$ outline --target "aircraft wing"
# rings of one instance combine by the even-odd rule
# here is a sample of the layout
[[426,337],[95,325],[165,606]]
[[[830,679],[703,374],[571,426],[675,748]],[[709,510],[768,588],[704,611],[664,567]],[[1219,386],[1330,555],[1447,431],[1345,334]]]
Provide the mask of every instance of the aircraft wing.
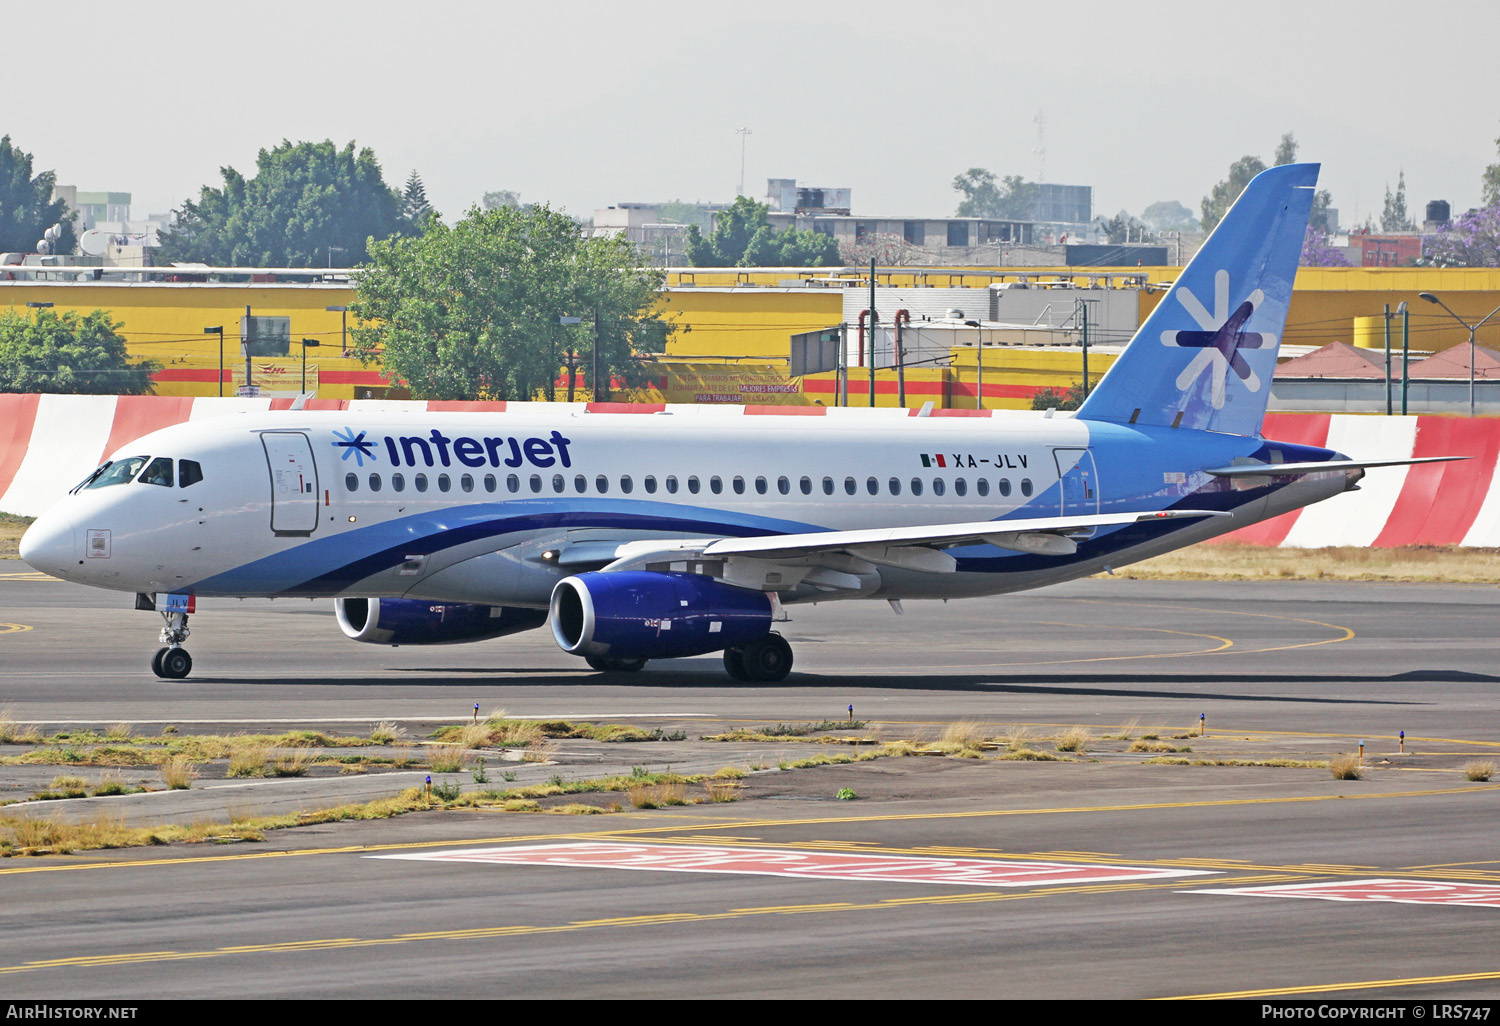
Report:
[[1168,519],[1228,516],[1220,511],[1176,510],[1155,512],[1073,516],[906,527],[854,530],[715,540],[706,546],[702,554],[708,557],[743,555],[769,559],[796,557],[825,552],[844,551],[921,546],[936,549],[981,542],[1012,550],[1050,554],[1069,554],[1077,548],[1068,535],[1104,526],[1114,526]]

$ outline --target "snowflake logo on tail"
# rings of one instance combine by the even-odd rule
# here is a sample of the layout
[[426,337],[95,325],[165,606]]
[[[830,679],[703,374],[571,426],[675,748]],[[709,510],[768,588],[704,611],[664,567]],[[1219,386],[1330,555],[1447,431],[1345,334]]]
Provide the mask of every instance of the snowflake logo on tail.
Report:
[[346,428],[342,431],[335,430],[333,435],[340,440],[333,443],[336,448],[342,449],[341,460],[346,461],[352,457],[356,460],[356,465],[362,467],[366,458],[373,462],[376,458],[373,449],[373,443],[366,440],[364,431],[356,433],[351,428]]
[[1211,314],[1188,288],[1180,287],[1174,291],[1182,305],[1201,328],[1197,331],[1164,331],[1161,337],[1163,345],[1199,350],[1174,383],[1179,389],[1186,390],[1205,373],[1209,376],[1209,400],[1213,408],[1222,409],[1225,402],[1227,376],[1231,367],[1251,392],[1259,392],[1263,383],[1241,353],[1243,349],[1275,348],[1277,337],[1268,333],[1244,331],[1244,326],[1264,299],[1264,291],[1257,289],[1233,311],[1229,310],[1229,273],[1221,269],[1215,275],[1214,310]]

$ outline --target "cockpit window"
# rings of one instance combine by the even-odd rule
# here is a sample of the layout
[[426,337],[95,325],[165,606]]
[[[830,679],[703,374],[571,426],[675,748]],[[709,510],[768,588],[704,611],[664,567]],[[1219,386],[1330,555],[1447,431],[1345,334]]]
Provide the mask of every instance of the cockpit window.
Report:
[[154,458],[137,479],[137,483],[161,486],[170,488],[174,486],[173,460],[167,457]]
[[199,462],[190,460],[178,460],[178,474],[179,486],[184,488],[203,480],[203,473]]
[[135,456],[106,464],[89,480],[80,487],[86,489],[91,489],[130,483],[150,459],[145,456]]

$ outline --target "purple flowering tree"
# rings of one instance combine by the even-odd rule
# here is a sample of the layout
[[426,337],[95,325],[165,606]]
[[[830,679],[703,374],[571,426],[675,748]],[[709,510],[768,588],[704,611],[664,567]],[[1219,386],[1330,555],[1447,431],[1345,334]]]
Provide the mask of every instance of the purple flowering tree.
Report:
[[1422,263],[1437,266],[1500,267],[1500,201],[1485,207],[1470,210],[1441,228],[1435,235],[1424,238]]
[[1329,267],[1348,267],[1349,263],[1344,253],[1329,245],[1329,237],[1326,229],[1310,224],[1306,230],[1300,262],[1300,266]]

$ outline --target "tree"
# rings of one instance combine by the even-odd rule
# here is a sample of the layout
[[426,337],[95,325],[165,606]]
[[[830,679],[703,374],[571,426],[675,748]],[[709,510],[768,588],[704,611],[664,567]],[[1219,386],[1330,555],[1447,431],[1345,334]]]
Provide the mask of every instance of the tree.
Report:
[[1424,253],[1420,262],[1425,265],[1471,267],[1500,267],[1500,200],[1485,207],[1469,211],[1440,228],[1436,235],[1424,240]]
[[162,233],[157,257],[164,262],[196,261],[225,266],[304,267],[329,264],[337,251],[339,262],[349,266],[366,261],[368,240],[415,234],[423,227],[402,216],[403,196],[387,186],[372,149],[356,150],[352,141],[340,150],[327,140],[321,143],[283,141],[277,148],[259,152],[255,176],[247,179],[231,167],[222,168],[223,188],[204,186],[197,201],[188,200],[178,212],[175,226]]
[[415,168],[408,177],[403,194],[401,209],[402,217],[411,225],[424,228],[429,218],[440,216],[427,200],[424,184]]
[[1330,246],[1327,230],[1316,224],[1310,223],[1305,231],[1304,242],[1299,262],[1300,266],[1335,267],[1349,266],[1346,255],[1338,249]]
[[[591,371],[597,317],[600,377],[596,394],[607,394],[609,376],[623,378],[628,387],[643,384],[649,372],[638,354],[661,351],[672,328],[657,315],[664,272],[636,267],[637,253],[622,236],[588,236],[574,219],[543,204],[523,209],[502,206],[485,212],[475,207],[452,228],[433,218],[419,237],[394,237],[371,244],[370,265],[355,275],[357,302],[350,308],[363,323],[350,330],[357,354],[366,361],[382,359],[387,377],[403,381],[417,398],[527,400],[541,395],[550,401],[570,350],[578,353],[580,370]],[[560,324],[562,317],[581,318],[579,325]]]
[[1156,231],[1183,231],[1196,229],[1198,225],[1197,219],[1193,217],[1191,210],[1178,201],[1161,201],[1147,206],[1140,219]]
[[153,388],[151,377],[159,366],[151,361],[130,362],[119,327],[103,309],[82,315],[70,310],[59,315],[50,309],[39,309],[34,318],[17,312],[0,312],[0,392],[129,395],[150,394]]
[[966,196],[957,207],[956,216],[982,218],[996,220],[1033,220],[1037,200],[1040,190],[1037,184],[1024,181],[1020,176],[1008,176],[998,180],[992,172],[982,168],[972,168],[954,178],[952,187]]
[[[1482,176],[1482,202],[1485,207],[1493,207],[1500,203],[1500,163],[1494,163],[1487,166]],[[1500,138],[1496,138],[1497,150],[1500,150]]]
[[54,171],[46,171],[33,176],[33,156],[12,145],[9,134],[0,138],[0,252],[35,252],[44,232],[54,224],[60,224],[62,231],[53,252],[71,254],[76,246],[74,223],[77,214],[68,211],[66,201],[51,199],[56,177]]
[[1081,382],[1074,382],[1065,389],[1052,386],[1042,386],[1032,395],[1031,410],[1059,409],[1065,411],[1078,409],[1087,395]]
[[504,207],[520,208],[519,192],[507,190],[486,191],[482,199],[482,206],[484,210],[492,210]]
[[1416,227],[1407,212],[1405,194],[1404,169],[1398,175],[1398,186],[1394,196],[1387,185],[1385,193],[1384,206],[1381,218],[1381,231],[1412,231]]
[[1247,155],[1232,163],[1226,179],[1216,184],[1209,195],[1204,197],[1201,203],[1201,226],[1204,231],[1212,231],[1222,219],[1239,195],[1254,177],[1266,169],[1264,163],[1255,156]]
[[1294,163],[1297,157],[1298,145],[1292,132],[1287,132],[1282,137],[1275,152],[1273,166],[1281,166]]
[[741,195],[727,208],[719,212],[713,228],[706,236],[696,224],[689,225],[686,249],[689,264],[699,267],[752,266],[838,266],[841,260],[837,243],[831,236],[816,232],[788,229],[778,232],[769,223],[767,206]]
[[1095,225],[1104,233],[1111,244],[1119,244],[1137,242],[1155,241],[1155,237],[1144,223],[1122,210],[1113,218],[1107,219],[1102,216],[1096,218]]

